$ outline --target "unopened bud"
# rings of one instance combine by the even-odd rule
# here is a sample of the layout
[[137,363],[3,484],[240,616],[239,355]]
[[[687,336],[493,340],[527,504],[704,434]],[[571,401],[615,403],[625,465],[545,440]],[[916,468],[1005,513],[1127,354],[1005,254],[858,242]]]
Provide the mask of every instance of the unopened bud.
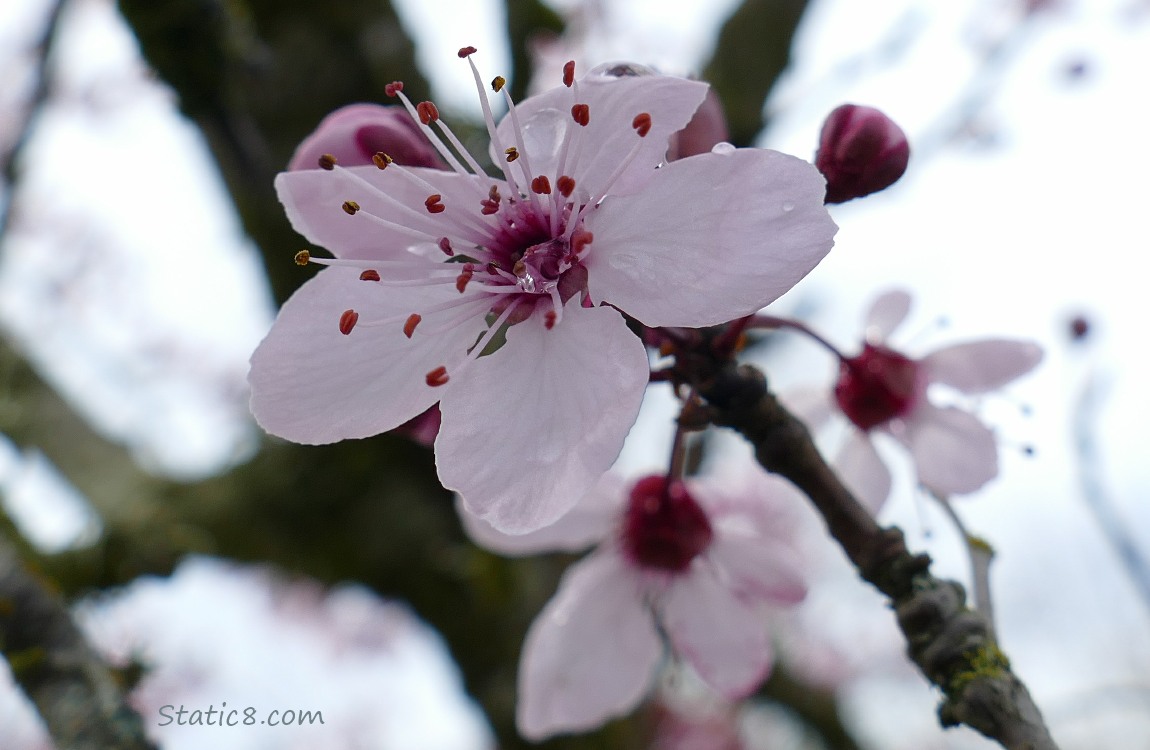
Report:
[[840,203],[882,190],[896,182],[905,172],[909,157],[909,145],[905,135],[899,126],[877,109],[849,104],[837,108],[829,114],[823,126],[815,164],[827,179],[826,203]]
[[297,148],[288,166],[288,170],[313,169],[325,155],[342,167],[372,165],[375,154],[384,153],[401,165],[423,167],[446,168],[430,143],[402,106],[385,106],[373,104],[354,104],[337,109],[325,117],[314,132],[305,138]]
[[716,144],[729,140],[730,135],[722,104],[714,89],[709,89],[703,102],[685,127],[671,136],[667,156],[668,162],[698,154],[709,153]]

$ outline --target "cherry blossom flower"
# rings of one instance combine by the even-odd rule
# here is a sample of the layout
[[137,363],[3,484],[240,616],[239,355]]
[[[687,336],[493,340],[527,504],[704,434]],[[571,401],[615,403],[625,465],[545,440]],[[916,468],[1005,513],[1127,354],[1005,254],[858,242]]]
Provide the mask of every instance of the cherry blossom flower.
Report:
[[834,411],[841,413],[854,427],[834,462],[842,477],[872,512],[877,512],[890,494],[891,474],[874,447],[874,435],[886,433],[909,450],[916,467],[919,484],[943,496],[971,493],[981,488],[998,474],[997,444],[993,431],[969,412],[956,406],[935,406],[927,396],[931,385],[945,385],[965,395],[981,395],[1002,387],[1032,370],[1042,359],[1042,350],[1035,342],[1004,339],[985,339],[947,346],[915,360],[886,345],[886,340],[908,315],[911,299],[907,293],[895,290],[879,296],[866,314],[864,349],[855,357],[842,357],[832,399],[799,393],[787,400],[816,428]]
[[573,63],[565,68],[563,86],[513,105],[499,77],[491,84],[511,109],[497,127],[470,47],[459,51],[472,67],[501,180],[488,176],[441,120],[432,102],[411,103],[399,82],[389,85],[451,167],[449,171],[403,167],[381,152],[370,167],[345,167],[323,157],[319,169],[280,173],[275,184],[294,228],[337,257],[325,260],[303,251],[296,259],[329,265],[293,295],[251,360],[252,411],[265,430],[297,442],[315,444],[373,435],[394,428],[438,402],[443,417],[435,447],[439,479],[500,530],[522,533],[545,526],[569,510],[614,461],[636,416],[649,375],[648,354],[619,311],[649,326],[709,326],[751,314],[786,291],[814,267],[830,249],[836,228],[823,207],[824,179],[809,163],[776,152],[720,145],[710,152],[665,164],[668,138],[686,125],[708,92],[703,83],[665,76],[618,77],[594,71],[576,81]]
[[771,605],[797,603],[806,593],[798,562],[785,537],[786,524],[776,523],[778,506],[801,499],[786,482],[757,470],[753,481],[734,488],[712,478],[669,481],[665,476],[648,476],[628,486],[614,474],[605,475],[572,512],[547,528],[521,536],[504,535],[459,507],[466,528],[477,543],[503,554],[520,555],[556,550],[573,551],[598,542],[596,550],[566,570],[557,592],[529,629],[522,652],[518,682],[517,724],[523,736],[536,740],[560,732],[587,730],[634,708],[647,693],[665,652],[660,633],[665,633],[671,649],[720,695],[734,699],[746,696],[767,676],[773,657],[765,620]]

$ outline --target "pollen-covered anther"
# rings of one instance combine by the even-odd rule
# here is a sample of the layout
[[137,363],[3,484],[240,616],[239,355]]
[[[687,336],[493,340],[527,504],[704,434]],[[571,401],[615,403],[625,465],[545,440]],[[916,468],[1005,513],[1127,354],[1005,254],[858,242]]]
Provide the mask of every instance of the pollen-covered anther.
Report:
[[544,175],[539,175],[532,180],[531,187],[532,191],[541,195],[548,195],[552,193],[549,179]]
[[571,107],[571,114],[574,121],[581,126],[586,127],[589,123],[589,105],[582,103],[577,103]]
[[403,332],[408,339],[411,339],[415,330],[417,325],[421,322],[422,318],[419,314],[413,312],[406,320],[403,327]]
[[554,310],[550,310],[545,313],[544,320],[545,329],[549,330],[553,329],[556,322],[557,316],[556,312]]
[[394,97],[398,96],[399,92],[403,91],[404,85],[402,81],[395,81],[385,85],[385,94],[389,97]]
[[350,201],[345,201],[342,205],[342,210],[349,215],[354,215],[360,210],[360,206],[357,202],[349,200]]
[[372,157],[373,163],[381,170],[385,169],[394,161],[391,156],[383,152],[377,152]]
[[354,309],[347,309],[341,315],[339,321],[339,330],[345,336],[350,334],[355,326],[359,318],[359,314]]
[[458,292],[462,294],[471,280],[474,274],[474,268],[469,264],[465,264],[463,270],[456,279],[456,283],[455,285]]
[[504,152],[506,156],[506,160],[509,164],[519,158],[519,154],[518,150],[514,145],[505,149]]
[[294,262],[300,266],[306,266],[310,261],[310,251],[306,250],[301,250],[294,255]]
[[501,76],[497,76],[491,80],[491,87],[494,92],[500,92],[506,84],[506,79]]
[[557,188],[560,194],[566,197],[570,197],[576,186],[576,181],[571,177],[567,175],[561,175],[557,181]]
[[439,249],[446,255],[449,257],[454,256],[454,251],[449,238],[445,237],[439,239],[438,244]]
[[582,253],[587,246],[593,242],[594,236],[591,232],[584,230],[577,230],[572,234],[571,241],[571,250],[574,255]]
[[440,366],[427,373],[425,379],[428,386],[433,387],[443,386],[450,380],[445,366]]
[[324,153],[317,160],[319,167],[328,171],[332,171],[337,163],[337,158],[333,155],[328,153]]
[[439,120],[439,111],[432,101],[423,101],[418,104],[416,109],[422,123],[426,125]]
[[575,63],[573,59],[564,64],[563,68],[562,79],[564,86],[569,88],[573,85],[574,81]]
[[361,272],[360,277],[359,275],[360,280],[377,282],[381,280],[380,274],[375,269],[368,269]]
[[649,113],[644,112],[636,115],[632,122],[632,126],[636,131],[640,137],[645,137],[650,131],[652,124],[652,119]]
[[425,206],[429,213],[436,214],[443,212],[446,207],[442,202],[442,198],[441,194],[434,194],[425,199]]
[[457,54],[460,59],[465,59],[471,55],[476,53],[478,49],[473,46],[466,46],[459,49]]

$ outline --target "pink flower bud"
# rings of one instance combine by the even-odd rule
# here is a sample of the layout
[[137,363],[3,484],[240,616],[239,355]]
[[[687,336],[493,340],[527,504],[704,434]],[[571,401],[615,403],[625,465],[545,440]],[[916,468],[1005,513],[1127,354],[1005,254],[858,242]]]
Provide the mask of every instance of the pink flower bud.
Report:
[[302,141],[296,150],[288,166],[289,171],[316,168],[321,157],[326,154],[334,156],[338,164],[346,167],[372,164],[375,153],[384,153],[403,166],[443,168],[444,164],[427,139],[403,107],[371,104],[352,104],[333,111],[322,120],[316,130]]
[[671,136],[667,157],[669,161],[709,152],[717,144],[728,140],[730,135],[722,104],[714,89],[710,89],[705,99],[686,127]]
[[909,157],[909,146],[905,135],[898,125],[880,111],[873,108],[848,104],[840,106],[830,113],[823,126],[815,164],[827,180],[826,203],[840,203],[885,189],[899,179],[905,171]]

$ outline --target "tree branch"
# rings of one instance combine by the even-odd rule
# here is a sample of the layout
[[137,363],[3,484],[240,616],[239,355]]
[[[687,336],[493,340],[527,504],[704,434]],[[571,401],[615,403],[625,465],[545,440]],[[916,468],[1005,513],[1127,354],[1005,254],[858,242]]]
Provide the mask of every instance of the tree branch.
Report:
[[888,596],[908,645],[909,656],[929,680],[945,694],[938,715],[943,726],[968,725],[1010,750],[1058,750],[1025,685],[1015,676],[984,615],[967,608],[963,587],[956,582],[938,579],[930,571],[930,558],[908,551],[901,529],[880,527],[843,484],[818,452],[805,425],[787,411],[768,390],[765,377],[757,369],[715,355],[706,342],[698,347],[678,353],[675,373],[684,382],[693,385],[711,406],[713,423],[737,430],[752,443],[761,466],[790,480],[811,499],[834,536],[863,577]]

